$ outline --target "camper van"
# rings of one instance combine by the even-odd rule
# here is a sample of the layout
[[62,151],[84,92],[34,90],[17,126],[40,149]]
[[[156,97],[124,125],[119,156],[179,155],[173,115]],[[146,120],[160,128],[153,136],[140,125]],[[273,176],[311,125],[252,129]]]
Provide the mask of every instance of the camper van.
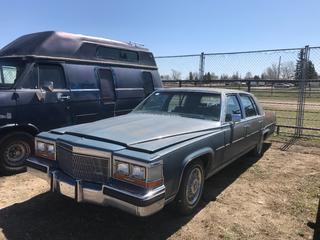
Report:
[[0,50],[0,170],[5,173],[13,173],[23,170],[26,157],[34,150],[33,137],[41,131],[71,125],[84,123],[128,113],[142,100],[156,89],[162,87],[162,85],[153,54],[146,49],[136,44],[122,42],[106,39],[67,33],[50,31],[30,34],[20,37]]

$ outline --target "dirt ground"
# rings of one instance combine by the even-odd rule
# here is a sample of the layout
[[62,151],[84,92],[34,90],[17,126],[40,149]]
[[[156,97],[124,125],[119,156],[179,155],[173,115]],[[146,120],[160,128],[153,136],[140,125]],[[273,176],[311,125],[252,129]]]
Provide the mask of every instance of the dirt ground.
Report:
[[320,192],[320,148],[292,147],[288,152],[279,151],[279,142],[265,145],[265,152],[263,157],[259,159],[246,156],[238,160],[207,181],[205,187],[203,200],[198,210],[192,217],[180,217],[175,215],[169,207],[154,216],[142,219],[127,214],[116,209],[76,203],[72,200],[47,192],[48,188],[45,181],[36,178],[27,173],[6,177],[0,177],[0,239],[167,239],[312,239],[320,239],[320,204],[319,200]]

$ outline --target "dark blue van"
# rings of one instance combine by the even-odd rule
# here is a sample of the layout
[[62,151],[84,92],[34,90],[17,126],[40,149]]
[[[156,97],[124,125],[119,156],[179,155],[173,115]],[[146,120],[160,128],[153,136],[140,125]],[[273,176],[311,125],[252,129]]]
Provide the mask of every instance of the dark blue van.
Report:
[[161,81],[153,55],[146,49],[133,44],[81,35],[50,31],[26,35],[21,37],[4,47],[0,52],[0,170],[6,174],[23,170],[24,159],[33,151],[33,138],[38,132],[69,125],[84,123],[127,113],[131,111],[139,102],[156,89],[162,87]]

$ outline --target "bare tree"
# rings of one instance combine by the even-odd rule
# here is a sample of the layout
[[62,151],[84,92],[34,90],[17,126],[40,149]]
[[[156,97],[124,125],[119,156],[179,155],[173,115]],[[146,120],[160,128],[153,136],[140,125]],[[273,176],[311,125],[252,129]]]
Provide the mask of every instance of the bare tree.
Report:
[[181,72],[177,71],[178,70],[171,69],[171,80],[181,80]]
[[287,61],[289,62],[284,62],[281,64],[280,71],[280,75],[281,79],[292,80],[294,79],[295,75],[295,65],[293,61]]
[[247,72],[245,76],[245,79],[249,80],[247,79],[252,79],[253,77],[252,73],[251,72]]
[[263,74],[264,78],[267,79],[278,79],[278,68],[277,64],[272,64],[271,66],[267,68]]

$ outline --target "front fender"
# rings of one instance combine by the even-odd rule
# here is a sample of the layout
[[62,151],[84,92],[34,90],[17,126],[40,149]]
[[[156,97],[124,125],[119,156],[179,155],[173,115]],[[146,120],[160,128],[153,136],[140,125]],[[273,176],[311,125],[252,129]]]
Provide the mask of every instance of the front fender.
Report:
[[205,167],[206,167],[205,172],[211,165],[211,163],[214,159],[214,152],[212,148],[208,147],[204,147],[186,156],[184,160],[183,159],[182,169],[180,173],[178,189],[180,189],[180,187],[182,180],[183,175],[186,168],[189,163],[198,158],[205,155],[209,155],[210,156],[208,160],[208,162]]

